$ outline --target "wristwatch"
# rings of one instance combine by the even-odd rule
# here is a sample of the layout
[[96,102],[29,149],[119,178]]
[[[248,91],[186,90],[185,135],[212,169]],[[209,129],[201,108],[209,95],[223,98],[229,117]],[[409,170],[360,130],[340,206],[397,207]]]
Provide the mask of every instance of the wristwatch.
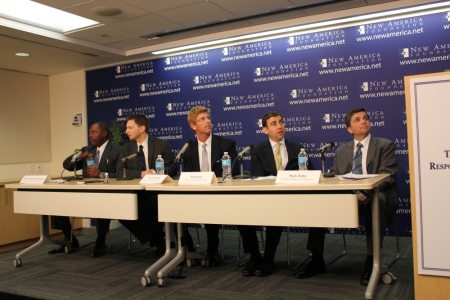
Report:
[[102,172],[100,175],[101,178],[104,178],[108,176],[108,173],[106,172]]

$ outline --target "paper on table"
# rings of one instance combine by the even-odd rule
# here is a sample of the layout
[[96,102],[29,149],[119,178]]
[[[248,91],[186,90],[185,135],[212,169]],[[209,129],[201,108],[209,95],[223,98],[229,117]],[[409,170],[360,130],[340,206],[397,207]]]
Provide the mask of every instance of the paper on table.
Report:
[[276,179],[276,176],[269,175],[271,176],[257,177],[257,176],[249,178],[250,179],[243,179],[246,180],[269,180]]
[[379,175],[377,174],[358,174],[348,173],[344,175],[339,175],[339,179],[342,180],[347,180],[364,179],[376,177]]

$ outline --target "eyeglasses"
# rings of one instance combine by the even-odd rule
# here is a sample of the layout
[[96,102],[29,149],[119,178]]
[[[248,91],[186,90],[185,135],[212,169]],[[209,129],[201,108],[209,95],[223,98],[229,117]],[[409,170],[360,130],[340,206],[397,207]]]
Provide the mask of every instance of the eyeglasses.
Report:
[[207,116],[203,117],[197,120],[196,122],[202,122],[200,123],[207,121],[207,120],[210,121],[211,119],[211,117],[210,116]]

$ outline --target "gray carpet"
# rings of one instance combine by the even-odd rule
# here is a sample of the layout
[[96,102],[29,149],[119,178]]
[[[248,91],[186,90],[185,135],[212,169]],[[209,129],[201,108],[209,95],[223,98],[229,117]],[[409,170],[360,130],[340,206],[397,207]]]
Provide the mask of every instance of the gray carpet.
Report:
[[[263,278],[241,276],[242,267],[238,268],[235,262],[217,267],[205,268],[198,266],[183,269],[184,279],[166,279],[167,287],[160,288],[155,284],[156,276],[152,275],[153,284],[145,288],[139,282],[145,271],[156,259],[153,248],[130,256],[126,248],[96,259],[90,258],[91,246],[69,254],[48,255],[47,251],[55,247],[45,246],[23,257],[21,267],[15,269],[12,263],[18,250],[0,254],[0,299],[3,299],[1,292],[15,294],[42,299],[220,299],[229,300],[250,299],[364,299],[365,287],[360,285],[359,281],[365,257],[365,236],[353,235],[346,236],[347,248],[345,256],[327,268],[327,273],[305,280],[297,280],[287,264],[286,247],[286,235],[284,232],[276,255],[276,271],[270,276]],[[414,299],[411,238],[400,237],[400,259],[390,270],[398,279],[390,285],[379,282],[374,299]],[[307,233],[291,233],[291,254],[292,266],[306,258],[308,253],[305,249]],[[342,235],[328,234],[326,240],[325,260],[329,261],[343,250]],[[238,232],[234,230],[225,230],[225,254],[230,258],[237,253]],[[387,263],[396,256],[395,237],[385,237],[383,251],[383,263]],[[128,233],[124,228],[118,228],[111,232],[112,248],[127,243]],[[84,229],[78,238],[82,244],[94,241],[96,236],[95,230]],[[201,243],[199,250],[206,245],[206,235],[204,229],[199,229]],[[138,242],[131,245],[134,250],[142,246]],[[191,233],[196,241],[195,229],[189,228]]]

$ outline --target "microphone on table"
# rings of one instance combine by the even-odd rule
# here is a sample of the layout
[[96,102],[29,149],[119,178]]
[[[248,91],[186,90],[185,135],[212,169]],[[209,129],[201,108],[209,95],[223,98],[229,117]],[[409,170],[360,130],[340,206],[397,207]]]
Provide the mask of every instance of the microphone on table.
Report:
[[244,155],[252,150],[254,146],[255,145],[251,144],[249,145],[242,150],[238,155],[237,158],[242,158]]
[[181,156],[185,153],[187,149],[190,145],[192,142],[192,140],[190,139],[188,139],[180,151],[177,155],[175,159],[175,161],[179,161],[181,160]]
[[128,161],[136,158],[142,155],[142,152],[136,152],[138,153],[132,154],[126,157],[121,160],[122,163],[128,162]]
[[328,143],[324,145],[324,146],[319,149],[317,153],[322,153],[331,148],[334,147],[335,143],[333,142],[328,142]]

